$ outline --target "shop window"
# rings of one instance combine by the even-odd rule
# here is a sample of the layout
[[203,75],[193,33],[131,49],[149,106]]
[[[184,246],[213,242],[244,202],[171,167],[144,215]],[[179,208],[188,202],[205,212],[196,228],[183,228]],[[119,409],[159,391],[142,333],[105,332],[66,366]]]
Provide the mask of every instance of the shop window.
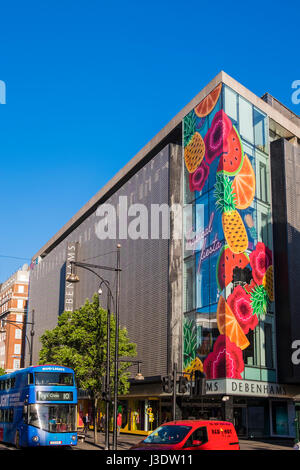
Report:
[[253,127],[253,114],[252,105],[247,101],[240,96],[239,97],[239,129],[241,136],[249,142],[254,144]]
[[249,435],[255,438],[256,437],[263,437],[265,434],[265,410],[264,406],[249,406],[248,409],[248,429]]
[[289,434],[288,423],[288,414],[287,403],[285,402],[272,402],[272,424],[273,434],[283,436],[285,436]]

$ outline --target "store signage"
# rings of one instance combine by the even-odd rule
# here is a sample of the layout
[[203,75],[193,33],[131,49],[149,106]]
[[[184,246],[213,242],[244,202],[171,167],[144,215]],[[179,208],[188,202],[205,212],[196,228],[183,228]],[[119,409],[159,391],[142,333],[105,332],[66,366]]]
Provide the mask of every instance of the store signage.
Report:
[[73,399],[73,392],[64,392],[44,391],[38,391],[37,394],[37,401],[72,401]]
[[[66,279],[65,286],[65,295],[64,310],[66,311],[73,312],[75,303],[75,288],[76,284],[69,282]],[[66,277],[71,273],[72,266],[71,265],[71,261],[77,261],[78,243],[76,242],[72,242],[67,244],[67,248],[66,271]]]
[[246,396],[269,397],[287,397],[288,394],[285,386],[276,383],[242,380],[226,379],[221,380],[206,380],[206,395],[219,394],[239,395]]

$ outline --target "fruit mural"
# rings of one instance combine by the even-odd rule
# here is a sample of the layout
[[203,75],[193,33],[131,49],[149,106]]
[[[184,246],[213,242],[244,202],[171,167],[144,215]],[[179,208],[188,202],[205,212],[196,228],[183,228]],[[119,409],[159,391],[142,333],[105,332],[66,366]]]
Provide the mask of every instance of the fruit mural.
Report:
[[[199,227],[204,240],[200,254],[194,258],[201,260],[194,272],[207,279],[207,290],[214,277],[216,288],[216,296],[210,294],[210,300],[217,305],[213,314],[218,332],[213,336],[207,328],[201,332],[202,338],[199,344],[195,319],[186,316],[183,325],[183,364],[185,372],[192,373],[196,370],[201,370],[208,379],[229,378],[242,380],[245,367],[243,353],[251,344],[251,333],[258,327],[260,319],[267,313],[269,304],[274,301],[273,282],[273,265],[272,252],[265,244],[258,240],[255,226],[256,208],[254,203],[256,190],[256,181],[253,157],[249,157],[245,152],[238,128],[222,108],[222,84],[220,84],[185,117],[183,123],[184,157],[186,177],[185,182],[185,191],[190,193],[190,199],[201,198],[206,192],[210,194],[208,227]],[[250,274],[248,283],[233,284],[233,275],[235,268],[247,269]],[[210,256],[215,258],[204,271],[203,261]]]

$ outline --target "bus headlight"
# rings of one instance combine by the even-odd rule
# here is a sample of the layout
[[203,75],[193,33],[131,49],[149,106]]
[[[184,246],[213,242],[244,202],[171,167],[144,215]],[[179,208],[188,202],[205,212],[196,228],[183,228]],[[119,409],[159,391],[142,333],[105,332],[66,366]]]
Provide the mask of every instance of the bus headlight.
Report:
[[32,441],[36,443],[37,442],[39,442],[39,437],[37,436],[33,436],[32,439]]
[[76,435],[72,435],[71,439],[74,441],[76,440]]

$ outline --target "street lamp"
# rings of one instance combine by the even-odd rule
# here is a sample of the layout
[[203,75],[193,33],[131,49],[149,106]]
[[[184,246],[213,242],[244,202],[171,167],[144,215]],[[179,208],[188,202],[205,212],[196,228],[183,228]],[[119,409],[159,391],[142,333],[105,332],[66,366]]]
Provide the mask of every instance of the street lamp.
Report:
[[[106,406],[106,426],[105,445],[105,449],[109,450],[109,410],[110,388],[110,315],[111,317],[110,311],[111,299],[114,299],[111,290],[109,282],[93,270],[98,269],[117,272],[116,295],[117,300],[116,305],[116,321],[115,344],[115,361],[114,375],[115,373],[114,381],[115,387],[118,386],[118,367],[117,363],[118,359],[119,343],[118,328],[119,330],[119,281],[121,269],[120,268],[120,245],[117,245],[117,265],[115,268],[106,266],[98,265],[76,261],[70,261],[71,267],[71,273],[67,275],[66,280],[72,283],[76,283],[80,281],[79,276],[75,273],[73,268],[74,266],[83,268],[91,272],[99,278],[101,282],[98,291],[99,297],[102,293],[102,285],[104,284],[108,290],[107,305],[107,352],[106,375],[106,393],[107,397]],[[114,393],[114,431],[116,427],[117,409],[117,391],[115,388]],[[114,437],[113,447],[115,450],[116,441]],[[115,431],[112,435],[115,436]]]
[[[24,335],[28,343],[30,355],[30,364],[28,365],[32,365],[33,351],[33,338],[35,333],[34,328],[34,310],[32,310],[32,322],[25,322],[25,325],[30,324],[31,326],[30,337],[31,335],[31,341],[29,341],[29,339],[26,333],[24,331]],[[5,333],[6,335],[6,330],[3,325],[3,323],[7,324],[6,323],[14,325],[19,329],[23,331],[23,327],[19,326],[23,322],[12,321],[14,320],[1,319],[2,327],[0,330],[0,333]]]

